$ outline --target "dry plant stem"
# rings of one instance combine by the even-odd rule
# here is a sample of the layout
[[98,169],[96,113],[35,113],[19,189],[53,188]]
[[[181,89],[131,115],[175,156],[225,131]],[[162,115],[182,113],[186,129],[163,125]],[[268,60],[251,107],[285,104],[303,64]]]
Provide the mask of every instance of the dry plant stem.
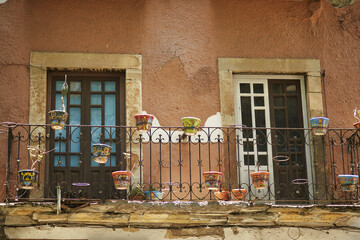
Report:
[[[31,159],[33,162],[31,166],[31,170],[35,170],[35,165],[37,162],[41,162],[42,159],[44,155],[49,153],[55,150],[55,148],[51,150],[47,151],[43,151],[38,147],[34,148],[28,147],[30,153],[30,157]],[[32,151],[38,151],[38,153],[32,153]],[[36,160],[35,161],[31,158],[34,158],[35,156]]]

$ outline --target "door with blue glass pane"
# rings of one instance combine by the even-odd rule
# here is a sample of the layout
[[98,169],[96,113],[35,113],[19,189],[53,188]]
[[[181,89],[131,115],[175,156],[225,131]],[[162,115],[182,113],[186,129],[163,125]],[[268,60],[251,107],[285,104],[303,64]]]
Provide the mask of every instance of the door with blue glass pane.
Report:
[[[55,148],[55,150],[50,156],[48,180],[50,184],[50,192],[53,192],[56,186],[61,184],[64,194],[72,198],[99,198],[103,199],[116,197],[118,193],[115,189],[112,182],[111,172],[117,170],[123,169],[126,167],[121,154],[124,150],[125,146],[123,141],[124,137],[124,133],[120,129],[114,126],[125,125],[125,107],[124,84],[124,73],[117,74],[75,73],[66,73],[68,77],[69,91],[65,101],[66,110],[69,114],[68,125],[61,131],[51,131],[51,136],[50,147]],[[63,83],[65,73],[58,73],[49,73],[49,82],[51,86],[51,97],[52,109],[61,109],[61,87]],[[112,146],[111,156],[106,164],[99,164],[95,162],[92,157],[92,145],[95,143],[104,143]]]

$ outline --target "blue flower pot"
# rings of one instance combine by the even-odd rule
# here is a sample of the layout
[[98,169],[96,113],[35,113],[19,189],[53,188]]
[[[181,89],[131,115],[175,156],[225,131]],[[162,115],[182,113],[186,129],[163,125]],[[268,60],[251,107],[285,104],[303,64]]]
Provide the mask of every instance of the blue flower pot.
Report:
[[326,133],[329,122],[329,118],[323,117],[315,117],[310,119],[310,125],[315,136],[316,135],[325,135]]

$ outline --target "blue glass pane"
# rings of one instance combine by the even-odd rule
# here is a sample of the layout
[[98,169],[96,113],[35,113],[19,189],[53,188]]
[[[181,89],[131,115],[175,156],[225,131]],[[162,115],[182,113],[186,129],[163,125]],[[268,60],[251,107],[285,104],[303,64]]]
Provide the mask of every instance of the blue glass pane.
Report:
[[[62,106],[61,97],[63,95],[59,94],[56,94],[55,101],[55,110],[62,110]],[[65,108],[67,108],[67,100],[66,96],[64,100]]]
[[62,155],[55,155],[54,162],[54,166],[57,167],[65,167],[66,165],[66,157]]
[[91,94],[91,105],[101,105],[102,103],[101,98],[101,94]]
[[69,150],[70,152],[74,152],[79,153],[80,151],[80,128],[78,127],[72,127],[70,128],[71,134],[70,148]]
[[81,104],[81,95],[79,94],[70,94],[70,104],[74,105],[78,105]]
[[112,147],[111,152],[111,153],[115,153],[116,151],[116,144],[113,142],[109,143],[111,142],[108,142],[104,143]]
[[91,108],[90,113],[90,124],[93,125],[100,125],[102,124],[101,119],[102,117],[101,108]]
[[79,167],[80,165],[80,156],[71,156],[70,159],[70,166],[73,167]]
[[105,125],[109,125],[111,126],[115,125],[116,121],[116,107],[115,109],[116,103],[116,96],[113,94],[109,95],[105,95],[105,107],[104,111],[105,115]]
[[101,82],[99,81],[92,81],[91,84],[91,91],[94,92],[102,91]]
[[91,130],[91,142],[94,143],[99,143],[101,139],[100,136],[101,132],[101,128],[97,127],[92,127]]
[[55,142],[55,150],[53,151],[58,152],[66,152],[66,142],[62,142],[59,141]]
[[72,82],[74,81],[70,82],[70,91],[81,91],[81,82]]
[[56,81],[56,91],[61,91],[63,83],[65,82],[63,81]]
[[110,158],[105,164],[106,167],[111,167],[109,166],[114,167],[116,166],[116,156],[112,155],[111,154]]
[[64,127],[64,129],[60,130],[56,130],[55,133],[55,138],[58,139],[66,139],[66,128],[68,127]]
[[81,122],[81,108],[77,107],[71,107],[69,113],[69,124],[72,125],[79,125]]
[[105,87],[105,91],[114,91],[116,90],[115,81],[106,81],[105,84],[104,89]]

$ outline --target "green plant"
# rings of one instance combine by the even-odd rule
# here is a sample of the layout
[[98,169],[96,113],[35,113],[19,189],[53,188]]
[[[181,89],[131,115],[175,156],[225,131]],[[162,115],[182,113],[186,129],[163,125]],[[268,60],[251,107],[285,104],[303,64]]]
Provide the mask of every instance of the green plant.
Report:
[[143,188],[139,185],[137,186],[131,190],[129,197],[131,199],[132,199],[139,196],[140,197],[145,197],[145,194]]

